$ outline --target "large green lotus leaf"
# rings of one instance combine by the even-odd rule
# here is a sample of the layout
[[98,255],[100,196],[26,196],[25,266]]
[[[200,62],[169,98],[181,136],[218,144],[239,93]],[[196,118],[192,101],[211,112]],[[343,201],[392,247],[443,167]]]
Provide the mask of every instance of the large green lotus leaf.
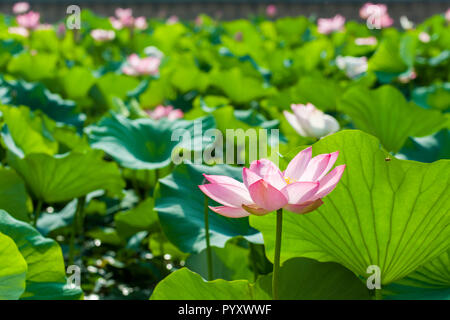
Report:
[[130,237],[138,232],[142,231],[146,231],[158,225],[158,218],[157,213],[153,210],[154,206],[154,198],[148,198],[141,202],[135,207],[131,209],[126,211],[122,211],[116,214],[114,218],[117,230],[120,235],[126,238]]
[[450,82],[443,83],[438,83],[428,87],[418,87],[413,90],[412,95],[412,99],[415,103],[424,108],[433,108],[443,110],[448,110],[450,107]]
[[93,92],[100,94],[93,98],[99,99],[101,103],[109,107],[113,107],[113,99],[116,97],[121,99],[125,99],[128,91],[135,89],[139,84],[139,80],[132,77],[109,72],[98,79],[93,88],[95,88]]
[[228,98],[237,103],[247,103],[253,100],[266,96],[268,93],[268,89],[263,86],[263,82],[260,79],[244,76],[238,67],[225,71],[214,70],[211,75],[212,79],[211,82],[215,86],[223,91]]
[[74,102],[70,100],[64,100],[57,94],[52,93],[41,83],[31,83],[20,80],[5,80],[0,76],[0,86],[2,89],[0,92],[0,103],[18,106],[23,105],[27,106],[32,110],[41,110],[49,117],[58,122],[79,126],[83,123],[85,116],[84,114],[76,114],[74,111],[76,106]]
[[[279,288],[279,298],[283,300],[351,300],[370,299],[369,291],[364,283],[350,271],[337,263],[329,262],[324,263],[305,258],[294,258],[284,262],[280,269]],[[270,296],[272,291],[272,274],[261,277],[258,281],[259,284]]]
[[58,59],[58,56],[54,54],[40,53],[33,55],[30,53],[25,51],[20,54],[13,57],[10,61],[7,69],[9,73],[17,76],[23,78],[28,81],[36,81],[44,79],[53,77],[56,72],[56,67]]
[[26,274],[26,289],[21,298],[24,299],[76,299],[80,297],[82,293],[80,289],[71,289],[67,287],[64,261],[61,249],[55,241],[49,238],[45,238],[37,231],[28,224],[17,220],[4,211],[0,209],[0,232],[11,238],[15,243],[21,254],[25,259],[28,266],[28,270]]
[[450,249],[441,255],[427,263],[405,278],[389,285],[383,289],[386,299],[393,299],[424,300],[429,299],[450,300],[450,262],[449,257],[450,253]]
[[15,300],[20,298],[25,289],[25,284],[27,268],[27,264],[13,240],[0,232],[0,300]]
[[343,89],[337,81],[329,80],[325,78],[319,77],[303,77],[294,88],[295,95],[297,99],[298,99],[296,103],[311,103],[316,106],[316,107],[325,111],[332,111],[336,110],[337,102],[343,91]]
[[125,186],[118,167],[115,163],[102,160],[103,152],[99,150],[91,150],[85,153],[77,152],[72,152],[61,155],[50,156],[42,153],[32,154],[20,158],[8,152],[8,163],[16,170],[26,183],[29,189],[35,197],[49,203],[68,201],[78,197],[83,196],[93,191],[102,189],[114,194],[119,194]]
[[[224,165],[209,166],[189,164],[181,164],[175,168],[171,175],[159,180],[160,187],[155,204],[155,209],[158,213],[162,228],[169,240],[184,252],[199,252],[206,247],[205,240],[204,212],[205,196],[197,186],[205,183],[203,173],[211,175],[226,175],[241,180],[242,169]],[[248,218],[234,219],[222,216],[208,210],[211,246],[224,247],[226,242],[233,237],[241,235],[250,241],[261,243],[261,234],[249,226]],[[214,206],[213,200],[209,200],[209,205]]]
[[227,281],[220,279],[208,282],[204,280],[201,276],[185,268],[176,271],[158,283],[150,298],[152,300],[266,300],[271,298],[262,289],[246,280]]
[[12,152],[22,158],[25,154],[36,153],[43,153],[52,155],[58,152],[58,144],[52,136],[50,132],[55,126],[51,121],[32,112],[26,107],[15,107],[1,106],[0,109],[4,123],[1,134],[5,145]]
[[[73,220],[77,209],[78,199],[74,199],[65,206],[60,211],[51,213],[47,212],[43,212],[41,213],[37,222],[36,228],[43,236],[47,236],[52,231],[72,225]],[[86,196],[84,214],[88,214],[88,209],[89,205],[94,198],[98,196],[103,195],[104,191],[98,190],[90,193]]]
[[64,92],[69,99],[79,99],[85,97],[88,93],[90,89],[95,82],[95,79],[91,72],[86,68],[76,66],[63,72],[59,75],[59,81],[62,88]]
[[14,170],[7,168],[0,167],[0,208],[10,213],[14,218],[24,221],[29,221],[28,213],[30,208],[30,204],[26,190],[24,181],[20,178]]
[[394,74],[399,74],[407,70],[408,66],[401,54],[401,45],[400,36],[397,32],[393,31],[385,36],[376,51],[370,59],[369,58],[368,67],[370,71],[374,71],[387,73]]
[[[98,125],[94,125],[87,128],[87,132],[90,139],[90,143],[93,148],[101,149],[110,155],[123,167],[134,169],[154,169],[163,168],[170,164],[172,160],[172,152],[178,147],[199,151],[203,149],[204,144],[202,135],[204,131],[214,127],[214,119],[211,117],[205,117],[192,121],[180,120],[172,121],[165,118],[157,121],[152,119],[144,119],[130,120],[120,115],[112,114],[112,116],[103,118]],[[190,141],[178,136],[177,132],[180,133],[189,133]]]
[[[450,244],[450,218],[448,210],[450,199],[448,195],[450,167],[450,161],[442,160],[429,164],[392,158],[381,148],[378,139],[362,132],[354,130],[340,132],[324,138],[312,146],[315,155],[340,150],[337,164],[347,164],[346,169],[336,189],[328,196],[324,198],[324,204],[314,212],[304,215],[299,215],[287,212],[283,215],[283,239],[281,256],[283,260],[293,257],[306,257],[325,262],[332,261],[340,263],[360,276],[369,277],[366,271],[369,266],[376,265],[380,267],[382,284],[386,284],[402,278],[430,260],[447,250]],[[274,259],[275,215],[270,214],[262,217],[251,216],[251,225],[263,233],[268,259]]]
[[[246,279],[244,280],[254,281],[254,273],[250,268],[250,256],[249,249],[229,241],[224,248],[212,247],[212,262],[213,270],[212,279],[237,280]],[[207,255],[206,249],[197,254],[192,254],[187,258],[185,266],[191,270],[201,275],[203,278],[208,279]]]
[[389,151],[398,152],[408,137],[419,137],[429,135],[443,128],[446,124],[447,120],[443,114],[438,111],[430,110],[426,110],[406,101],[401,92],[394,88],[386,85],[374,90],[370,90],[358,87],[352,88],[343,95],[338,105],[338,109],[351,117],[357,128],[374,135],[379,138],[384,147]]

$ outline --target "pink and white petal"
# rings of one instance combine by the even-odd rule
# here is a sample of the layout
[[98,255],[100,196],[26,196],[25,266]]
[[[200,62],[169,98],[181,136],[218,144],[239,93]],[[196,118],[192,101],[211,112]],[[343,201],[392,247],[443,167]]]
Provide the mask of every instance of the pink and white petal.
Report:
[[277,166],[271,161],[267,159],[259,159],[261,160],[256,160],[251,163],[249,169],[249,170],[253,172],[262,178],[263,178],[268,171],[273,167],[277,168]]
[[286,186],[284,190],[284,194],[288,196],[288,203],[291,204],[297,205],[313,200],[315,195],[319,188],[319,182],[295,182]]
[[257,206],[264,209],[268,211],[274,211],[280,209],[288,203],[288,199],[283,193],[263,179],[262,179],[249,186],[249,191],[250,195],[254,202]]
[[293,205],[289,204],[283,208],[285,209],[292,212],[299,214],[305,214],[310,212],[316,209],[322,205],[323,203],[322,199],[317,199],[317,200],[306,203],[299,205]]
[[281,190],[286,187],[287,183],[285,179],[284,178],[283,174],[279,169],[278,167],[274,166],[270,167],[269,167],[264,176],[263,179],[278,190]]
[[249,169],[244,167],[243,170],[242,177],[243,175],[243,182],[246,188],[247,188],[252,184],[261,179],[262,177],[255,173]]
[[245,217],[250,215],[250,213],[245,210],[246,209],[225,206],[215,207],[209,206],[210,209],[215,212],[223,216],[231,218],[240,218]]
[[243,204],[242,207],[243,209],[249,213],[254,215],[261,216],[271,212],[270,210],[267,210],[259,207],[255,204],[251,205],[247,205]]
[[236,207],[241,207],[242,204],[249,204],[253,203],[248,193],[243,191],[246,190],[241,188],[233,185],[225,184],[206,184],[204,185],[199,185],[200,190],[206,195],[210,198],[219,203],[225,206]]
[[283,189],[286,185],[286,182],[283,176],[283,174],[277,166],[271,161],[267,159],[257,160],[252,162],[249,169],[251,171],[262,178],[273,186],[279,190]]
[[336,186],[340,180],[345,169],[346,165],[342,165],[335,167],[332,171],[320,180],[320,184],[319,189],[316,194],[314,198],[322,198],[329,194],[332,190],[333,191]]
[[330,158],[328,163],[326,167],[319,177],[316,179],[318,180],[322,179],[330,170],[332,168],[336,161],[338,157],[339,153],[339,151],[335,151],[337,152],[330,153]]
[[314,181],[318,180],[318,177],[324,172],[327,167],[330,160],[331,156],[330,154],[320,154],[313,158],[312,158],[307,167],[304,173],[300,178],[301,181]]
[[339,123],[338,122],[333,116],[326,114],[325,115],[324,113],[323,118],[325,122],[325,127],[326,127],[329,134],[335,133],[335,132],[339,131],[340,127]]
[[207,181],[208,181],[211,183],[223,184],[227,184],[234,185],[241,188],[246,189],[243,183],[240,182],[230,177],[221,175],[209,175],[203,174],[203,175]]
[[308,147],[297,154],[289,163],[284,173],[284,176],[289,178],[293,180],[299,180],[299,179],[304,172],[307,167],[310,160],[311,160],[312,154],[312,147]]
[[294,114],[287,111],[283,111],[283,113],[286,119],[293,128],[298,134],[302,136],[306,136],[306,133],[301,126],[297,118]]

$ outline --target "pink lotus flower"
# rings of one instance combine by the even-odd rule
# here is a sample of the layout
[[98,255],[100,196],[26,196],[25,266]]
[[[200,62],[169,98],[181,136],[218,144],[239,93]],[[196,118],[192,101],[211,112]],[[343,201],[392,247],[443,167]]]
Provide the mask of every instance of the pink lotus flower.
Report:
[[138,17],[135,19],[135,23],[134,25],[136,29],[143,30],[147,29],[148,25],[145,17],[141,16],[142,17]]
[[285,110],[283,113],[289,123],[301,136],[319,138],[323,137],[332,133],[337,132],[340,128],[339,123],[331,116],[324,113],[320,110],[310,103],[305,105],[299,104],[292,104],[291,108],[294,113],[291,113]]
[[95,29],[93,30],[92,30],[90,34],[95,41],[101,42],[113,40],[115,37],[115,32],[111,30]]
[[109,19],[113,27],[114,28],[118,30],[122,29],[125,27],[130,28],[134,27],[135,20],[132,14],[132,9],[128,8],[129,9],[116,8],[115,13],[116,17],[110,17]]
[[54,30],[54,26],[51,24],[46,23],[44,24],[39,24],[36,28],[36,30]]
[[17,15],[20,14],[26,13],[30,8],[30,7],[29,3],[25,2],[18,2],[14,4],[12,9],[13,13]]
[[57,33],[58,37],[64,37],[64,36],[66,32],[66,28],[64,23],[59,23],[57,29]]
[[277,13],[277,7],[275,5],[271,4],[266,7],[266,15],[269,17],[274,17]]
[[322,34],[328,34],[334,31],[339,31],[343,29],[345,22],[345,18],[339,14],[334,17],[329,19],[323,18],[318,19],[318,32]]
[[167,118],[170,120],[174,120],[178,119],[183,118],[184,114],[182,110],[178,109],[174,109],[174,107],[170,105],[169,106],[165,106],[159,105],[153,110],[146,110],[146,112],[149,116],[149,117],[153,119],[158,120],[162,118]]
[[17,16],[17,23],[22,27],[26,28],[30,30],[35,29],[41,24],[39,22],[40,18],[40,14],[37,12],[31,11],[27,13]]
[[361,8],[359,12],[359,14],[362,19],[366,19],[370,17],[371,15],[376,14],[381,16],[382,15],[387,14],[387,6],[383,4],[379,4],[365,3]]
[[360,10],[359,14],[362,19],[367,19],[367,25],[379,29],[389,27],[394,23],[393,19],[389,15],[387,11],[387,6],[383,4],[379,4],[366,3]]
[[344,56],[338,56],[336,59],[336,64],[339,69],[345,72],[348,77],[352,79],[356,78],[357,77],[368,70],[368,64],[367,59],[365,56],[361,57]]
[[414,28],[414,23],[410,20],[409,20],[407,16],[401,16],[400,19],[400,23],[401,27],[405,30],[410,30]]
[[11,34],[19,35],[24,37],[28,37],[29,35],[29,30],[23,27],[9,27],[8,29],[8,33]]
[[300,214],[311,212],[323,204],[322,198],[332,192],[343,175],[345,165],[338,166],[328,173],[335,163],[339,153],[321,154],[311,159],[313,149],[309,147],[296,155],[283,172],[271,161],[265,159],[253,161],[249,168],[244,168],[242,173],[243,183],[226,176],[212,175],[203,175],[210,184],[199,185],[200,190],[210,198],[224,206],[210,207],[213,211],[226,217],[237,218],[253,215],[263,215],[282,208]]
[[158,74],[159,70],[159,66],[162,60],[156,57],[151,57],[141,58],[136,54],[131,54],[127,59],[127,64],[121,69],[125,74],[134,76],[141,75],[154,75]]
[[418,37],[421,42],[426,43],[430,42],[431,38],[429,34],[425,32],[421,32]]
[[178,22],[179,22],[179,18],[175,15],[170,16],[167,20],[166,23],[166,24],[170,25],[175,24]]
[[195,20],[195,25],[198,27],[202,25],[203,24],[203,20],[202,16],[198,15]]
[[355,40],[355,44],[359,46],[368,45],[376,45],[377,43],[377,38],[373,37],[357,38]]
[[450,22],[450,8],[448,9],[447,10],[445,14],[445,19],[448,21],[446,22]]

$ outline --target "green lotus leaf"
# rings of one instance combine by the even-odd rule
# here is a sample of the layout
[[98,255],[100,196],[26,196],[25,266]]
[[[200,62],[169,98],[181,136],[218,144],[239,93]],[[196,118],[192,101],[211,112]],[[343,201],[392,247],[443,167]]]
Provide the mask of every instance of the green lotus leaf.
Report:
[[24,221],[29,221],[28,212],[30,211],[31,203],[28,198],[24,181],[20,177],[13,169],[0,167],[0,207],[8,212],[15,218]]
[[[283,300],[352,300],[371,299],[370,295],[365,283],[360,280],[350,271],[337,263],[329,262],[324,263],[305,258],[294,258],[287,261],[280,267],[279,282],[279,298]],[[272,274],[264,276],[258,280],[259,285],[266,291],[268,295],[272,295]]]
[[23,78],[28,81],[36,81],[41,80],[46,78],[50,78],[56,73],[56,69],[58,60],[58,56],[54,54],[44,53],[39,53],[34,55],[28,52],[24,51],[22,53],[13,57],[9,62],[7,69],[9,73]]
[[61,155],[56,155],[52,156],[40,153],[32,154],[20,158],[8,152],[8,162],[24,180],[35,198],[42,200],[47,203],[51,203],[67,201],[83,196],[93,191],[102,189],[114,194],[119,194],[125,185],[117,165],[112,162],[107,162],[102,159],[104,153],[99,150],[91,150],[85,153],[77,152],[72,152]]
[[25,284],[27,269],[27,264],[13,240],[7,236],[0,232],[0,300],[18,300],[25,290]]
[[[286,211],[283,217],[283,226],[282,261],[294,257],[308,257],[324,262],[331,261],[340,263],[358,275],[364,277],[369,277],[366,271],[369,266],[375,265],[380,267],[382,284],[388,284],[404,277],[443,252],[450,246],[450,218],[448,210],[450,199],[448,195],[450,167],[450,161],[442,160],[429,164],[392,158],[381,148],[378,139],[363,132],[356,131],[342,131],[324,138],[312,146],[314,154],[319,154],[340,151],[337,164],[347,164],[342,178],[333,192],[324,199],[324,204],[314,212],[304,215],[297,215]],[[268,259],[274,259],[275,215],[270,214],[262,217],[252,216],[250,219],[251,225],[263,233]]]
[[402,149],[395,156],[400,159],[412,160],[430,163],[442,159],[450,159],[450,133],[448,129],[444,129],[432,135],[418,138],[408,138],[408,139]]
[[137,232],[149,230],[153,227],[158,225],[158,217],[156,213],[153,209],[154,205],[154,198],[148,198],[141,202],[135,207],[131,209],[126,211],[122,211],[116,214],[114,218],[117,230],[120,236],[127,238],[137,233]]
[[[253,281],[255,276],[254,272],[250,268],[251,263],[250,258],[249,249],[230,241],[226,243],[225,248],[212,247],[212,266],[213,270],[212,279],[222,279],[230,281],[233,280],[246,280]],[[208,279],[207,256],[206,249],[197,254],[192,254],[187,258],[185,266],[191,270],[201,275],[203,278]]]
[[[155,209],[158,213],[162,228],[169,240],[184,252],[200,252],[206,247],[205,240],[204,212],[205,196],[197,186],[205,183],[203,173],[213,175],[226,175],[241,180],[242,169],[236,168],[226,165],[219,165],[211,166],[188,164],[181,164],[175,168],[171,175],[159,180],[160,188],[155,201]],[[208,209],[211,246],[224,247],[226,242],[233,237],[241,235],[248,240],[257,243],[261,242],[261,234],[249,226],[247,218],[238,219],[226,218]],[[209,200],[209,205],[214,206],[213,200]]]
[[208,282],[204,280],[201,276],[185,268],[176,271],[158,283],[150,299],[153,300],[265,300],[270,298],[262,289],[246,280],[227,281],[220,279]]
[[4,211],[0,209],[0,232],[11,238],[14,242],[28,265],[28,270],[26,274],[26,288],[21,297],[23,299],[78,299],[82,293],[80,289],[71,289],[66,286],[67,284],[64,261],[61,249],[55,241],[49,238],[45,238],[37,231],[28,224],[17,220]]
[[386,296],[386,299],[395,300],[401,299],[406,300],[437,300],[450,300],[450,259],[449,261],[450,249],[443,253],[443,254],[427,263],[406,277],[382,289]]
[[9,150],[21,158],[26,154],[35,153],[43,153],[52,155],[58,152],[58,144],[50,133],[55,128],[55,124],[47,118],[39,116],[32,112],[26,107],[15,107],[1,106],[0,109],[5,124],[4,125],[1,132],[4,143]]
[[241,104],[250,102],[252,100],[266,96],[268,93],[268,89],[263,86],[263,82],[259,79],[243,75],[241,70],[237,67],[226,71],[220,71],[216,70],[211,73],[212,80],[211,81],[215,86],[223,91],[228,98],[237,103]]
[[338,105],[338,110],[343,112],[351,117],[357,128],[367,132],[378,137],[385,148],[389,151],[397,152],[403,145],[408,137],[419,137],[429,135],[438,131],[445,126],[448,121],[443,114],[438,111],[423,109],[411,102],[407,102],[400,91],[390,86],[384,86],[375,90],[371,90],[357,87],[348,90],[342,97]]
[[399,33],[395,31],[392,31],[384,37],[376,51],[369,60],[368,67],[370,71],[374,71],[395,74],[399,74],[407,70],[408,66],[401,54],[401,42]]
[[85,115],[75,113],[75,103],[72,101],[63,99],[57,94],[52,93],[41,83],[31,83],[21,80],[5,80],[0,76],[0,86],[2,89],[0,93],[0,102],[4,104],[13,105],[17,106],[22,105],[28,106],[32,110],[41,110],[49,117],[57,122],[73,125],[78,127],[82,125]]
[[[170,164],[172,160],[172,152],[178,147],[196,151],[202,151],[205,145],[202,135],[204,131],[214,127],[214,119],[210,117],[199,118],[194,121],[179,120],[173,121],[166,119],[162,119],[157,121],[152,119],[144,119],[130,120],[122,116],[113,113],[111,117],[107,117],[101,120],[99,124],[88,127],[87,130],[90,140],[90,144],[94,148],[103,150],[111,156],[123,167],[134,169],[156,169],[163,168]],[[177,133],[185,133],[189,134],[190,141],[177,135]]]

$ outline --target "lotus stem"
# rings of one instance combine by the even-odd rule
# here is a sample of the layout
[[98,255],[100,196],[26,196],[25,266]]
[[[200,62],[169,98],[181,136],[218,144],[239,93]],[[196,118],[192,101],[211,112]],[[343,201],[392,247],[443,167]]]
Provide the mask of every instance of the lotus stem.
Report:
[[279,300],[279,280],[280,258],[281,249],[282,223],[282,209],[278,209],[276,215],[277,215],[276,226],[276,234],[275,251],[273,267],[272,282],[272,296],[273,300]]
[[204,210],[205,230],[206,247],[207,263],[208,275],[208,279],[210,282],[213,278],[212,256],[211,246],[210,245],[209,224],[208,202],[208,197],[205,196]]
[[40,215],[42,209],[43,201],[40,199],[38,199],[37,205],[36,205],[33,217],[33,226],[35,227],[37,226],[37,222]]
[[72,224],[72,229],[70,241],[69,246],[69,250],[68,265],[73,265],[74,263],[75,251],[75,241],[78,229],[78,227],[81,222],[82,225],[83,217],[83,212],[85,201],[85,196],[78,198],[76,210]]

